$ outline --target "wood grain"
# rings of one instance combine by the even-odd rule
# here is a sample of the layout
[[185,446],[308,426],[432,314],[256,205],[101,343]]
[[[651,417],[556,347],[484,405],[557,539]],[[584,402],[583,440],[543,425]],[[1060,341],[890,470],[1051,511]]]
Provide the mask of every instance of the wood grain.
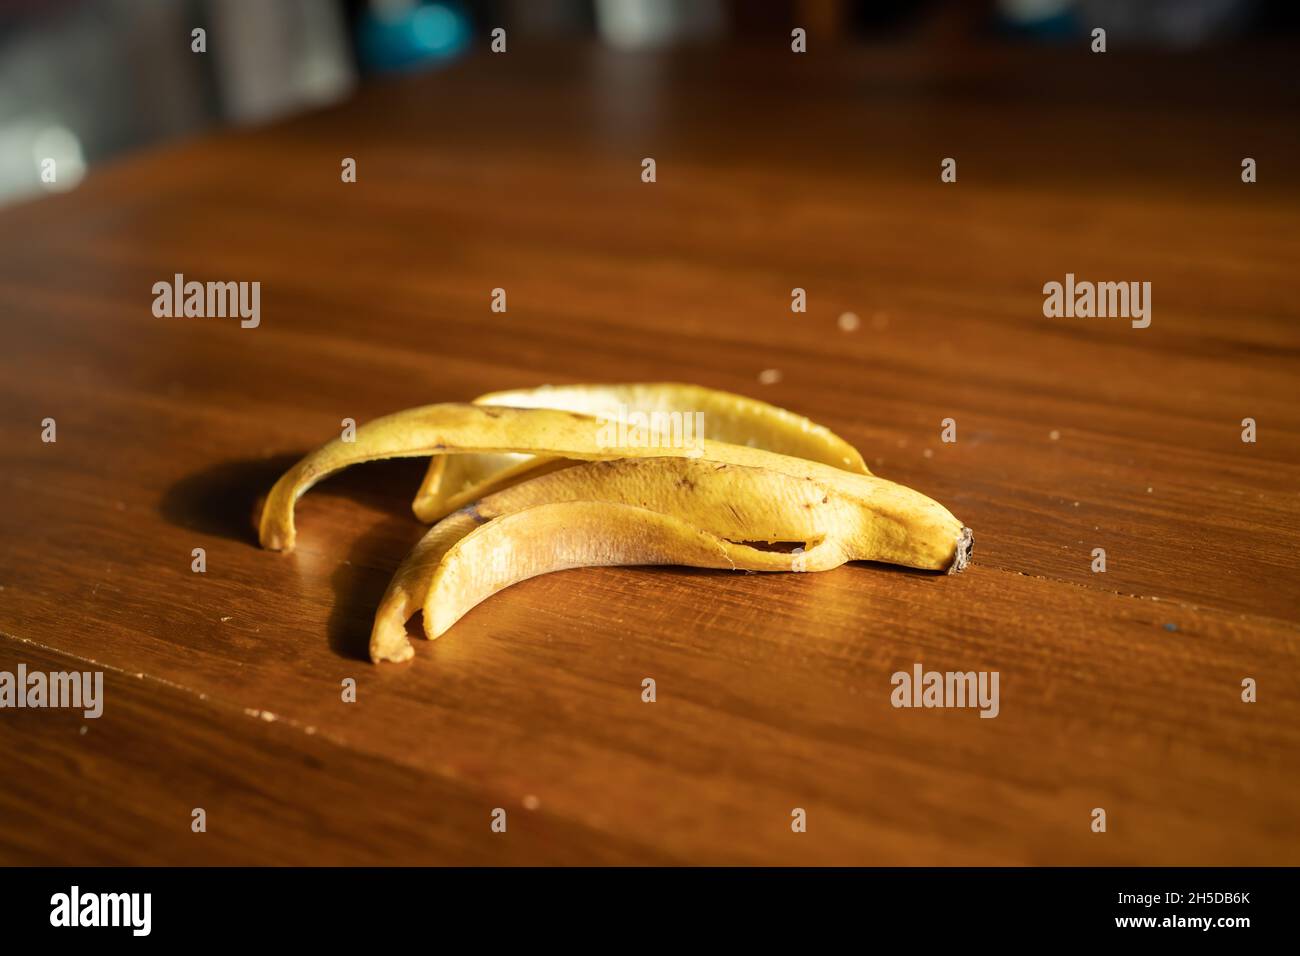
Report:
[[[410,863],[1299,864],[1300,460],[1296,95],[1288,58],[1274,51],[1161,58],[1005,49],[972,53],[855,49],[797,58],[774,48],[629,55],[572,46],[473,59],[446,72],[374,85],[346,106],[264,129],[210,135],[97,170],[78,190],[0,212],[0,588],[0,668],[105,669],[106,713],[97,721],[60,711],[0,711],[0,861],[34,863]],[[279,470],[353,418],[542,382],[686,380],[766,398],[825,423],[860,447],[874,471],[935,496],[976,531],[976,566],[955,579],[858,564],[820,575],[771,577],[682,570],[589,569],[532,579],[484,603],[407,665],[375,667],[363,660],[371,613],[392,571],[422,530],[408,511],[423,463],[376,463],[332,479],[302,499],[295,554],[260,552],[250,516]],[[935,670],[999,670],[1002,713],[891,708],[889,675],[918,661]],[[151,285],[180,272],[193,279],[262,281],[262,324],[153,317]],[[1153,283],[1153,324],[1042,317],[1042,284],[1065,276]],[[789,313],[791,287],[808,289],[809,313]],[[1240,183],[1241,157],[1258,159],[1260,182]],[[509,313],[489,312],[491,288],[508,289]],[[958,183],[938,182],[944,156],[958,158]],[[339,182],[342,157],[357,157],[359,182]],[[658,182],[640,183],[641,157],[657,158]],[[790,833],[791,808],[808,810],[808,833]],[[190,832],[190,809],[208,810],[208,833]],[[489,832],[494,807],[508,810],[508,833]],[[1259,421],[1259,442],[1240,441],[1242,418]],[[207,549],[207,574],[190,572],[192,548]],[[1096,806],[1108,810],[1108,833],[1089,832]],[[1246,676],[1258,680],[1259,703],[1240,702]],[[1107,549],[1107,573],[1090,571],[1092,548]],[[40,442],[44,417],[57,419],[58,442]],[[640,701],[645,676],[658,682],[657,703]],[[357,703],[340,700],[346,677],[358,681]],[[959,441],[938,440],[950,416]]]

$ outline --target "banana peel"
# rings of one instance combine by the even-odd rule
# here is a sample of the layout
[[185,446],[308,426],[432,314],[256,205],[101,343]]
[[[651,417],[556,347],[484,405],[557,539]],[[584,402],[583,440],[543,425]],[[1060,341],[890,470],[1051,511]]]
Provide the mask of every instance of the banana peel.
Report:
[[[475,605],[508,586],[541,574],[580,567],[642,565],[684,565],[703,568],[757,571],[789,571],[810,553],[794,555],[762,550],[708,533],[675,516],[632,505],[600,501],[569,501],[540,505],[509,514],[483,525],[452,545],[429,580],[424,606],[426,632],[431,638],[441,635]],[[413,652],[403,633],[404,647],[396,648],[391,657],[372,647],[372,660],[406,660]],[[830,549],[830,545],[817,545],[813,551]]]
[[[825,509],[830,493],[823,485],[778,473],[718,462],[673,458],[648,458],[589,462],[534,478],[491,495],[441,520],[422,538],[396,572],[376,615],[370,646],[372,659],[404,660],[412,654],[404,625],[418,611],[427,607],[431,581],[449,551],[465,537],[497,518],[546,505],[578,502],[629,505],[675,517],[707,533],[726,538],[803,542],[818,533],[819,523],[810,519],[814,509]],[[545,537],[512,543],[512,553],[553,546]],[[426,636],[434,638],[443,632],[433,627],[434,615],[425,613]],[[494,535],[499,547],[505,547],[505,541]]]
[[[546,408],[592,415],[606,421],[639,413],[647,418],[662,413],[685,416],[699,411],[704,424],[702,438],[760,448],[824,463],[858,473],[870,473],[857,449],[825,427],[785,409],[741,395],[695,385],[673,383],[555,385],[489,393],[475,399],[473,404],[527,408]],[[471,502],[531,474],[549,463],[545,458],[515,454],[468,454],[433,458],[412,507],[419,519],[430,523]]]
[[[709,438],[678,448],[664,446],[652,429],[626,428],[611,442],[607,417],[551,408],[482,404],[440,404],[405,410],[359,426],[352,441],[333,440],[305,457],[279,479],[264,502],[258,538],[265,549],[290,551],[295,543],[294,507],[298,498],[316,482],[352,464],[384,458],[430,456],[443,479],[455,462],[472,459],[470,489],[501,488],[439,520],[399,568],[376,614],[370,647],[372,660],[408,660],[413,654],[405,624],[422,610],[426,637],[437,638],[480,601],[513,583],[549,571],[589,565],[672,564],[751,571],[817,571],[860,559],[956,573],[970,562],[971,532],[941,505],[918,492],[869,474],[858,453],[841,454],[838,437],[794,415],[767,433],[753,423],[770,417],[760,409],[717,418],[720,434],[783,447],[800,447],[795,431],[814,434],[814,452],[832,463]],[[792,554],[754,546],[781,542],[804,545]],[[576,404],[575,397],[534,394],[531,399]],[[633,390],[665,386],[622,386],[629,401],[648,400]],[[445,496],[439,506],[455,500],[464,490]]]
[[[435,524],[398,569],[377,611],[370,646],[372,660],[406,660],[412,655],[405,622],[422,609],[426,636],[435,639],[478,602],[510,584],[546,571],[588,565],[676,564],[753,571],[820,571],[854,560],[883,561],[934,570],[961,570],[969,556],[969,533],[946,509],[915,491],[873,476],[854,475],[786,456],[758,452],[748,464],[670,457],[589,462],[527,481],[487,497]],[[569,515],[594,538],[585,544],[568,532],[552,536],[557,515]],[[751,547],[755,542],[803,544],[799,553],[772,552]],[[527,512],[534,516],[497,527],[503,518]],[[472,559],[484,563],[482,572],[462,565]],[[661,515],[673,521],[657,521],[640,512]]]
[[[511,453],[588,460],[665,453],[659,448],[623,448],[603,443],[601,422],[590,416],[547,409],[519,409],[454,403],[416,407],[376,419],[357,428],[350,442],[338,437],[305,457],[277,480],[264,504],[259,524],[259,541],[265,549],[291,551],[295,544],[294,506],[297,499],[317,482],[353,464],[402,457]],[[699,456],[700,448],[683,448],[681,454]]]
[[748,446],[705,440],[680,448],[660,446],[657,434],[648,429],[629,428],[612,444],[605,420],[573,412],[449,403],[414,408],[376,419],[357,428],[351,442],[338,437],[300,460],[276,482],[266,500],[259,523],[259,541],[265,549],[291,551],[296,541],[294,506],[298,498],[319,481],[351,465],[387,458],[444,455],[513,453],[579,460],[666,457],[698,458],[730,464],[767,467],[784,474],[802,476],[817,474],[834,484],[865,476],[821,463]]

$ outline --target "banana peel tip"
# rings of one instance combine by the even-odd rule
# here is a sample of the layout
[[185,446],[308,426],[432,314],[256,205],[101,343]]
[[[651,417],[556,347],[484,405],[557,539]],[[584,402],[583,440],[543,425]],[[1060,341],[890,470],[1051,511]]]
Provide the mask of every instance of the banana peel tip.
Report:
[[948,570],[948,574],[956,574],[961,572],[971,563],[973,552],[973,533],[970,528],[963,526],[957,540],[955,556]]

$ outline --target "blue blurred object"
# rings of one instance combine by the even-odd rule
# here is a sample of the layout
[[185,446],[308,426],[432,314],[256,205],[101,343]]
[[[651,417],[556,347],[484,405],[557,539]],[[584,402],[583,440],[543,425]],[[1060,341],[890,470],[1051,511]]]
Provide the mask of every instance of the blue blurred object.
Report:
[[999,0],[997,6],[1001,27],[1016,35],[1034,37],[1047,40],[1059,40],[1077,35],[1082,30],[1072,1],[1068,0]]
[[1145,0],[1141,4],[1129,0],[997,0],[996,6],[1000,27],[1014,34],[1047,40],[1086,35],[1093,26],[1104,26],[1112,39],[1176,48],[1196,47],[1214,39],[1231,36],[1241,31],[1262,5],[1256,0]]
[[368,71],[378,72],[415,69],[449,61],[467,49],[471,39],[470,19],[459,4],[447,2],[416,2],[412,0],[374,0],[366,8],[358,25],[358,51],[363,67]]

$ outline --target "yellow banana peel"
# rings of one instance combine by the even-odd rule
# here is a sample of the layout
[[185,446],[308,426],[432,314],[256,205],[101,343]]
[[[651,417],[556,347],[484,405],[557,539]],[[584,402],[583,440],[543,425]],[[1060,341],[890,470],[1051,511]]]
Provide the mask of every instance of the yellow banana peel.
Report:
[[[577,566],[594,552],[602,557],[586,563],[607,565],[674,564],[756,571],[820,571],[854,560],[884,561],[933,570],[960,570],[968,556],[967,531],[945,509],[917,492],[873,476],[847,474],[784,456],[767,456],[767,465],[735,464],[714,460],[674,458],[626,459],[585,463],[515,485],[443,519],[419,542],[397,571],[376,615],[370,648],[373,660],[405,660],[411,653],[405,622],[422,609],[426,637],[437,638],[474,604],[508,584],[550,570]],[[601,513],[610,517],[589,550],[540,532],[553,521],[549,516],[564,513],[583,516],[584,527],[596,527]],[[454,593],[438,581],[483,583],[473,570],[448,570],[472,553],[491,564],[492,588],[474,587]],[[703,553],[722,563],[700,563],[701,537],[680,533],[681,549],[664,551],[661,544],[682,528],[707,534],[710,547]],[[537,528],[525,521],[510,521],[511,535],[497,528],[499,518],[536,511]],[[746,543],[801,544],[797,554],[755,550]],[[675,522],[655,522],[628,509],[671,517]],[[652,541],[642,541],[637,535],[653,531]],[[585,505],[567,511],[551,505]]]
[[[335,440],[308,455],[279,479],[267,497],[258,533],[263,547],[288,551],[295,545],[294,504],[315,482],[351,464],[390,457],[434,456],[434,468],[452,469],[454,462],[471,458],[470,488],[502,488],[439,520],[400,566],[376,613],[370,647],[372,660],[407,660],[414,654],[405,627],[417,611],[423,611],[425,636],[436,639],[477,603],[513,583],[553,570],[594,565],[672,564],[751,571],[820,571],[854,560],[879,561],[932,570],[961,571],[971,558],[971,532],[941,505],[918,492],[867,473],[857,452],[842,455],[836,436],[807,422],[812,450],[833,463],[707,438],[679,447],[664,446],[660,430],[628,426],[611,441],[608,417],[552,408],[502,406],[487,403],[430,405],[395,413],[357,428],[353,441]],[[719,433],[788,448],[799,446],[795,430],[751,428],[756,411],[733,415]],[[531,455],[509,479],[499,455]],[[799,544],[793,552],[757,547],[776,543]],[[543,397],[577,405],[572,395]],[[646,399],[629,390],[619,397]]]
[[[692,437],[750,446],[820,462],[859,473],[869,473],[858,450],[825,427],[785,409],[741,395],[695,385],[673,383],[555,385],[489,393],[475,399],[473,404],[529,408],[547,408],[591,415],[605,421],[633,420],[640,416],[652,431],[690,430]],[[429,523],[544,466],[546,459],[525,455],[465,455],[434,458],[412,506],[418,518]],[[691,429],[696,414],[703,429]],[[658,418],[666,428],[652,428]]]
[[[675,565],[749,571],[797,571],[796,563],[810,555],[765,551],[709,533],[676,516],[632,505],[599,501],[566,501],[535,506],[503,516],[479,527],[451,546],[430,579],[424,605],[426,633],[430,638],[440,636],[476,604],[514,583],[549,572],[588,566]],[[413,653],[403,633],[405,644],[387,658],[385,649],[372,647],[372,660],[404,660]],[[508,561],[499,560],[504,553],[511,557]]]

